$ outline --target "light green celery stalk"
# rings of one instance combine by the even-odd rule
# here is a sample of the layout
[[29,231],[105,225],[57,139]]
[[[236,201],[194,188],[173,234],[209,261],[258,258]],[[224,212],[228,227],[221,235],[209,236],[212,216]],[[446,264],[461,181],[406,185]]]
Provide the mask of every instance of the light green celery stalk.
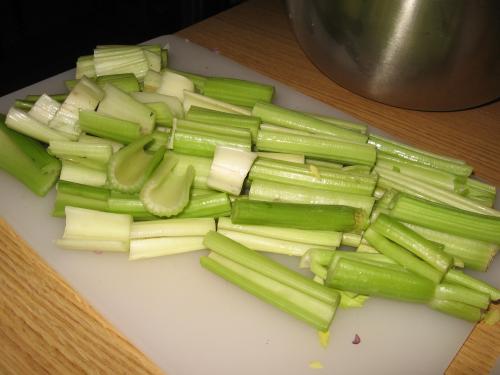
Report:
[[75,156],[89,159],[104,164],[108,162],[112,154],[112,148],[110,145],[100,144],[93,144],[69,141],[60,141],[54,140],[49,143],[48,151],[53,155],[63,159],[67,157]]
[[175,216],[178,218],[220,217],[231,215],[231,203],[227,193],[217,192],[213,192],[213,193],[196,196],[191,197],[186,207],[180,214]]
[[143,92],[151,93],[155,93],[158,88],[160,87],[161,81],[161,74],[152,70],[148,70],[144,78],[143,83]]
[[140,86],[138,81],[134,74],[130,73],[123,73],[119,74],[103,75],[96,78],[96,84],[102,88],[108,83],[112,83],[116,87],[123,91],[128,93],[140,91]]
[[108,211],[108,200],[110,196],[110,191],[105,188],[86,185],[60,180],[56,186],[56,197],[53,210],[52,215],[56,217],[65,217],[65,207],[68,206],[84,208],[102,211]]
[[274,87],[271,85],[231,78],[215,77],[208,77],[205,81],[203,87],[203,93],[204,95],[236,105],[248,107],[254,106],[258,101],[271,102],[274,94]]
[[28,112],[31,117],[46,125],[52,120],[57,112],[60,108],[61,104],[46,94],[42,94],[37,100],[34,104],[32,108]]
[[328,205],[344,205],[363,209],[368,216],[371,212],[375,201],[375,198],[363,195],[341,192],[337,192],[292,185],[256,179],[252,181],[249,193],[249,198],[253,200],[257,200],[275,202],[283,202]]
[[305,163],[310,165],[314,165],[318,167],[326,167],[326,168],[338,170],[343,168],[342,164],[336,163],[330,161],[314,159],[315,158],[306,157],[305,159]]
[[304,155],[291,154],[270,152],[257,152],[257,155],[261,158],[284,161],[303,164],[305,163],[305,159]]
[[144,149],[153,139],[152,134],[138,139],[116,152],[110,159],[107,172],[109,184],[112,189],[130,193],[139,192],[149,176],[153,171],[162,159],[165,152],[164,148],[159,149],[153,153],[147,153]]
[[200,236],[204,236],[210,231],[215,231],[216,227],[215,222],[213,218],[187,218],[183,219],[163,219],[144,222],[134,222],[131,227],[130,238],[133,239],[147,238],[168,237]]
[[312,135],[310,136],[264,130],[260,130],[258,136],[256,145],[259,151],[268,151],[301,154],[310,157],[330,160],[347,164],[359,164],[371,166],[375,164],[376,154],[376,150],[374,146],[366,144],[354,143],[341,139],[337,140],[322,138]]
[[161,78],[160,85],[156,91],[157,93],[178,98],[182,102],[184,99],[186,92],[194,92],[194,83],[188,78],[184,76],[174,72],[167,70],[161,71]]
[[367,134],[367,125],[347,120],[340,119],[336,117],[325,115],[321,115],[313,113],[305,113],[308,115],[316,118],[322,121],[324,121],[346,129],[359,132],[363,134]]
[[193,167],[195,171],[195,175],[193,183],[193,188],[199,188],[208,189],[207,180],[209,175],[212,162],[211,158],[202,157],[198,156],[169,152],[175,155],[178,160],[177,167],[181,169],[186,168],[189,164]]
[[58,179],[61,168],[61,163],[55,158],[49,155],[41,144],[35,140],[18,133],[7,128],[4,122],[5,117],[0,114],[0,169],[2,169],[17,179],[37,195],[41,196],[45,196]]
[[116,118],[108,115],[92,111],[86,111],[82,110],[79,114],[79,125],[82,130],[89,134],[127,144],[141,137],[140,125],[138,123]]
[[368,143],[374,145],[381,153],[392,155],[406,160],[410,160],[414,162],[441,170],[446,171],[459,176],[469,176],[472,172],[472,167],[466,164],[464,161],[435,154],[419,149],[379,136],[371,134],[369,137]]
[[194,177],[195,172],[194,168],[190,165],[185,168],[177,168],[176,164],[178,160],[172,153],[166,153],[161,162],[141,190],[140,195],[141,200],[148,211],[158,216],[170,216],[177,215],[185,208],[189,201],[189,193]]
[[105,186],[107,182],[107,176],[104,163],[96,163],[92,161],[88,161],[83,158],[73,158],[62,159],[62,166],[60,176],[61,180],[87,185],[99,187]]
[[107,200],[107,211],[109,212],[129,214],[136,220],[154,220],[159,218],[147,211],[142,202],[137,194],[124,193],[115,191],[111,191]]
[[487,283],[483,281],[466,274],[460,270],[450,269],[446,274],[444,280],[445,282],[463,286],[476,291],[489,295],[491,301],[500,301],[500,290]]
[[246,139],[251,138],[251,134],[249,130],[244,128],[229,127],[229,126],[213,124],[207,124],[195,121],[179,119],[177,121],[177,130],[190,130],[207,132],[224,135],[229,135]]
[[133,73],[139,80],[143,79],[149,67],[148,62],[143,50],[140,46],[127,46],[99,46],[94,49],[93,61],[96,74],[98,76],[114,74]]
[[199,74],[194,74],[196,73],[182,71],[168,67],[165,70],[177,73],[184,76],[192,81],[195,87],[197,92],[203,94],[203,91],[204,85],[207,79],[208,78],[204,76]]
[[342,127],[337,126],[331,123],[323,121],[303,113],[282,107],[270,103],[258,102],[253,106],[252,115],[261,118],[262,122],[274,124],[293,129],[306,131],[315,134],[324,134],[338,137],[339,139],[361,143],[365,143],[368,137],[355,131],[348,130]]
[[109,145],[112,147],[113,153],[117,151],[123,147],[124,146],[123,144],[116,141],[95,136],[83,133],[82,133],[78,139],[78,142],[82,143],[95,144],[104,144]]
[[145,103],[148,107],[154,111],[155,115],[155,121],[157,126],[163,126],[171,128],[173,124],[173,120],[174,118],[172,112],[168,106],[163,102],[151,102],[149,103]]
[[96,74],[94,66],[94,59],[93,55],[84,55],[86,56],[82,56],[78,57],[76,64],[76,73],[75,77],[77,80],[85,76],[88,78],[92,78],[96,76]]
[[129,260],[137,260],[184,253],[206,249],[203,243],[204,236],[192,236],[172,237],[168,237],[149,238],[141,239],[132,239],[130,242],[130,247]]
[[173,117],[181,119],[184,117],[184,112],[181,101],[177,98],[172,96],[164,95],[159,93],[141,92],[131,93],[131,96],[138,101],[145,104],[154,103],[158,102],[163,103],[167,106],[171,113]]
[[184,96],[183,107],[186,114],[192,106],[200,107],[214,110],[223,112],[246,115],[250,115],[253,113],[251,111],[241,106],[234,105],[229,103],[192,92],[184,92]]

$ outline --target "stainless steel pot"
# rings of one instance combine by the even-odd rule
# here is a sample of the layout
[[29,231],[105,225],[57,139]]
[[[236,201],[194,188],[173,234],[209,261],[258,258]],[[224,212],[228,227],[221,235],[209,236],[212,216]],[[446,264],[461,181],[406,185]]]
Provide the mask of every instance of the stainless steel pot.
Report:
[[445,111],[463,109],[480,105],[500,98],[500,0],[287,0],[289,15],[294,30],[300,45],[316,66],[337,83],[358,94],[387,104],[411,109]]

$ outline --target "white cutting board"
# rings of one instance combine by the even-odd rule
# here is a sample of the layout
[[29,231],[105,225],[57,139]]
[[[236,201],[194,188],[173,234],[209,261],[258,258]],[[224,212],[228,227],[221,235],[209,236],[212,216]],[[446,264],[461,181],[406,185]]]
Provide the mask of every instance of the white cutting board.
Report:
[[[64,251],[54,246],[52,241],[63,234],[64,220],[50,216],[55,195],[53,190],[45,199],[37,197],[0,170],[0,215],[67,281],[134,344],[170,375],[226,374],[252,375],[283,374],[312,374],[318,371],[309,367],[310,361],[320,361],[324,367],[320,374],[442,374],[472,329],[473,325],[439,313],[419,305],[372,299],[361,309],[339,309],[331,327],[330,345],[326,350],[321,347],[314,329],[261,301],[203,269],[198,263],[201,252],[130,262],[125,254],[101,254]],[[322,103],[301,94],[213,52],[175,36],[164,36],[150,41],[170,45],[169,66],[203,74],[235,77],[275,84],[276,90],[276,103],[298,109],[332,115],[347,119],[352,118]],[[6,112],[15,99],[28,94],[65,92],[62,81],[73,77],[74,71],[69,71],[1,98],[0,111]],[[496,286],[500,285],[500,260],[496,258],[487,275],[479,275]],[[274,256],[291,267],[298,264],[297,259]],[[351,344],[356,333],[361,337],[361,344]],[[372,128],[373,133],[382,133]]]

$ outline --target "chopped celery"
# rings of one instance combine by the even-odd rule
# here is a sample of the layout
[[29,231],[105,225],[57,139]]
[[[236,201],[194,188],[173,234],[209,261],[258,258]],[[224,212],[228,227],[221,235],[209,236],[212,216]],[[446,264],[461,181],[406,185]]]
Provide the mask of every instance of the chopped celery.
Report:
[[149,103],[144,103],[151,109],[152,109],[155,114],[155,119],[156,125],[161,126],[165,126],[171,128],[173,123],[173,116],[172,112],[168,106],[163,102],[151,102]]
[[151,93],[155,93],[161,83],[161,74],[152,70],[148,70],[144,78],[143,87],[143,91],[146,92]]
[[160,85],[156,91],[157,93],[165,95],[172,96],[177,98],[181,101],[184,101],[184,92],[194,92],[194,85],[192,81],[184,76],[174,72],[170,71],[163,71],[161,74],[161,78]]
[[92,168],[77,161],[71,160],[66,160],[62,159],[62,167],[60,175],[60,179],[64,181],[74,182],[80,184],[100,187],[106,185],[107,179],[106,171],[101,169]]
[[447,272],[445,276],[444,281],[450,283],[463,286],[476,291],[487,294],[492,301],[500,301],[500,290],[494,287],[483,281],[466,274],[458,270],[452,269]]
[[133,73],[139,80],[143,79],[149,67],[148,62],[143,50],[140,46],[98,46],[94,51],[93,65],[97,76],[126,73]]
[[153,136],[149,135],[138,139],[113,154],[108,165],[108,180],[111,187],[116,190],[131,193],[140,191],[147,179],[156,167],[163,157],[165,149],[161,148],[153,153],[145,152],[144,147],[153,141]]
[[102,75],[96,78],[96,82],[102,89],[107,83],[111,83],[116,87],[127,93],[135,92],[140,91],[140,87],[139,82],[134,74],[130,73],[123,73],[121,74]]
[[440,283],[436,288],[434,295],[435,298],[445,300],[460,302],[469,305],[477,307],[481,309],[486,309],[490,302],[490,298],[488,294],[476,291],[467,287],[450,283]]
[[194,177],[195,172],[194,168],[190,165],[184,168],[177,168],[176,164],[178,160],[175,155],[168,152],[141,190],[140,195],[141,200],[148,211],[158,216],[172,216],[178,214],[185,208],[189,201],[189,193]]
[[443,313],[454,316],[458,318],[472,322],[476,322],[480,320],[482,315],[481,310],[477,307],[465,304],[461,302],[445,300],[436,298],[433,298],[428,304],[428,306],[437,311],[443,312]]
[[96,76],[96,72],[94,66],[94,59],[93,55],[85,55],[87,56],[82,56],[78,57],[76,64],[76,73],[75,78],[78,79],[82,78],[84,76],[89,77],[87,78],[92,78]]
[[178,160],[177,167],[185,166],[181,168],[187,167],[188,165],[192,165],[195,171],[195,175],[193,183],[193,187],[200,188],[208,188],[207,179],[210,173],[211,163],[212,165],[212,159],[204,157],[182,154],[178,153],[174,153]]
[[230,216],[231,210],[231,204],[227,193],[215,192],[216,193],[206,194],[199,196],[192,197],[189,201],[188,205],[185,208],[180,214],[176,215],[177,218],[189,218],[212,217]]
[[56,188],[57,192],[53,211],[51,215],[58,217],[63,217],[65,214],[65,207],[68,206],[84,208],[102,211],[108,211],[108,199],[110,195],[109,190],[103,188],[80,184],[62,180],[60,180],[57,184]]
[[181,119],[177,119],[177,125],[176,129],[180,131],[185,130],[199,131],[221,135],[225,135],[237,137],[244,139],[246,141],[251,139],[251,134],[249,130],[242,128],[230,127],[222,125],[210,124],[205,124],[200,122],[188,120]]
[[152,238],[140,239],[132,239],[130,242],[130,247],[129,260],[135,260],[156,257],[177,254],[205,249],[203,242],[203,236],[192,236],[172,237],[167,237]]
[[106,144],[111,146],[113,151],[113,153],[117,151],[123,147],[124,146],[123,144],[116,141],[95,136],[83,133],[79,136],[78,142],[82,143],[97,144]]
[[316,114],[317,113],[305,113],[308,115],[318,119],[326,122],[331,123],[339,127],[358,132],[365,134],[367,133],[367,125],[337,118],[332,116]]
[[60,108],[61,104],[46,94],[43,94],[35,103],[28,113],[31,117],[46,125],[53,119],[56,113]]
[[274,94],[274,87],[271,85],[257,83],[239,79],[215,77],[209,77],[204,81],[203,90],[204,95],[236,105],[251,107],[255,105],[257,101],[271,102]]
[[210,231],[215,231],[215,222],[213,218],[182,218],[180,219],[165,219],[142,222],[134,222],[131,227],[130,238],[133,239],[145,238],[168,237],[199,236],[203,236]]
[[61,158],[68,156],[73,156],[86,158],[105,164],[108,162],[112,154],[112,148],[110,145],[102,144],[95,144],[67,141],[52,140],[49,144],[48,150],[51,154]]
[[173,117],[180,118],[184,118],[184,112],[181,101],[178,98],[157,93],[143,92],[136,92],[131,94],[133,98],[142,103],[146,104],[159,102],[163,103],[168,107],[171,112]]
[[191,106],[195,106],[214,110],[223,112],[239,114],[246,115],[252,115],[251,111],[243,107],[239,106],[233,105],[229,103],[192,92],[188,92],[184,92],[184,97],[183,104],[185,112],[188,112]]
[[204,85],[207,79],[207,77],[189,72],[182,71],[175,69],[173,69],[169,67],[165,70],[170,71],[179,74],[191,80],[196,88],[197,92],[202,93],[203,93],[203,91]]
[[281,153],[275,152],[257,152],[257,154],[260,158],[264,158],[268,159],[285,161],[289,162],[305,164],[305,159],[304,155],[292,154]]
[[79,114],[79,125],[82,130],[90,134],[123,143],[127,144],[139,138],[141,135],[140,125],[138,123],[125,120],[109,116],[98,112],[81,110]]
[[146,59],[148,63],[148,66],[149,70],[154,70],[152,71],[160,72],[162,67],[161,56],[159,53],[152,52],[148,50],[144,49],[143,48],[143,52]]

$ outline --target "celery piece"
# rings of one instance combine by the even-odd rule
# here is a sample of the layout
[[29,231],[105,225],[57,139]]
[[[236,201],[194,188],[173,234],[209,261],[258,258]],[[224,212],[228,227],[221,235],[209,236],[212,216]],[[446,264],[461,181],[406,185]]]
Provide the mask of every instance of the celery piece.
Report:
[[305,159],[304,155],[290,154],[281,153],[267,152],[256,152],[260,159],[261,158],[276,160],[278,160],[290,162],[303,164],[305,163]]
[[66,181],[73,182],[85,185],[95,186],[100,187],[106,185],[107,179],[106,171],[93,168],[86,166],[74,161],[66,160],[62,160],[62,167],[60,175],[60,179]]
[[283,202],[328,205],[344,205],[359,208],[364,210],[366,215],[370,215],[375,201],[373,197],[363,195],[341,192],[337,192],[311,188],[256,179],[252,181],[249,193],[249,198],[253,200],[258,200],[276,202]]
[[124,146],[122,143],[108,139],[103,138],[83,133],[78,137],[78,142],[82,143],[95,144],[104,144],[109,145],[112,147],[113,153],[117,151],[123,147]]
[[161,148],[153,153],[149,153],[144,150],[144,147],[153,141],[153,135],[144,136],[134,141],[117,152],[111,157],[108,166],[108,180],[111,188],[122,192],[126,192],[130,193],[139,192],[150,175],[162,159],[166,149]]
[[129,252],[129,242],[124,241],[112,240],[105,240],[101,239],[97,240],[93,239],[66,239],[57,239],[55,242],[56,245],[64,249],[68,250],[91,251],[121,252]]
[[130,242],[130,247],[129,260],[135,260],[177,254],[205,249],[203,242],[203,236],[185,236],[181,237],[164,237],[140,239],[132,239]]
[[148,63],[148,69],[153,71],[160,72],[162,67],[161,56],[159,53],[157,53],[150,51],[146,49],[143,49],[143,52],[146,59]]
[[172,96],[177,98],[181,101],[184,101],[184,92],[194,92],[194,85],[192,81],[184,76],[174,72],[166,70],[161,73],[161,80],[160,85],[156,91],[157,93],[165,95]]
[[164,219],[145,222],[134,222],[131,227],[130,238],[133,239],[147,238],[168,237],[200,236],[204,236],[210,231],[215,231],[215,222],[213,218],[182,218],[180,219]]
[[186,207],[180,214],[176,215],[176,218],[195,218],[214,217],[229,216],[231,212],[231,204],[227,194],[225,193],[216,192],[216,193],[207,194],[199,196],[192,197]]
[[408,271],[400,265],[390,258],[380,253],[364,253],[348,251],[343,251],[339,250],[332,253],[330,262],[323,265],[333,268],[335,267],[337,262],[338,262],[342,259],[349,259],[354,261],[377,266],[383,267],[400,272],[408,273]]
[[274,86],[265,84],[238,79],[221,77],[208,77],[204,83],[203,90],[204,95],[236,105],[252,107],[259,101],[267,102],[271,102],[274,94]]
[[428,166],[460,176],[469,176],[472,172],[472,167],[466,164],[464,161],[439,155],[419,149],[379,136],[374,135],[370,135],[368,142],[376,147],[380,152],[398,157],[403,159],[412,161],[423,165]]
[[195,171],[195,175],[193,183],[193,187],[198,188],[208,188],[207,181],[209,175],[212,162],[212,159],[209,158],[196,156],[177,153],[172,152],[178,160],[177,167],[182,168],[186,168],[188,165],[192,165]]
[[194,177],[195,172],[194,168],[190,165],[185,168],[177,168],[176,164],[178,160],[172,153],[167,153],[161,162],[141,190],[140,195],[141,200],[148,211],[158,216],[172,216],[178,214],[185,208],[189,201],[189,193]]
[[[65,80],[64,83],[67,90],[70,91],[75,87],[79,80],[80,79],[74,79],[70,80]],[[90,78],[89,76],[88,78]]]
[[[383,236],[393,241],[404,248],[408,250],[441,272],[445,272],[453,265],[453,258],[448,254],[443,251],[444,246],[428,240],[416,232],[407,227],[393,218],[385,214],[380,214],[375,221],[371,223],[371,228]],[[369,236],[366,237],[368,230],[365,234],[366,239],[370,242]],[[378,251],[383,252],[376,247]]]
[[233,223],[238,224],[266,225],[302,229],[342,231],[351,231],[356,232],[360,231],[365,227],[367,220],[367,214],[362,210],[347,206],[331,205],[297,204],[292,203],[270,202],[258,201],[238,198],[234,201],[232,207],[231,219]]
[[239,195],[242,189],[244,179],[245,179],[257,155],[249,151],[233,148],[221,146],[216,146],[212,163],[209,175],[207,179],[207,186],[215,190],[222,191],[235,195]]
[[307,251],[313,247],[317,247],[321,248],[321,246],[307,243],[267,237],[262,235],[252,234],[219,228],[217,232],[249,248],[253,250],[286,255],[291,256],[303,256]]
[[185,91],[184,94],[183,106],[185,112],[188,112],[192,106],[200,107],[214,110],[229,113],[239,114],[246,115],[250,115],[253,113],[251,111],[243,107],[234,105],[223,101],[212,98],[199,94],[193,92]]
[[68,140],[68,136],[66,134],[50,128],[42,123],[31,117],[27,112],[11,107],[8,112],[5,121],[7,127],[17,132],[18,132],[47,144],[52,140]]
[[361,143],[366,143],[367,136],[354,131],[349,130],[307,115],[303,113],[275,105],[270,103],[259,102],[254,105],[251,115],[261,118],[262,122],[274,124],[288,128],[305,131],[315,134],[323,134],[337,137],[342,140]]
[[105,164],[108,162],[112,154],[112,148],[110,145],[100,144],[93,144],[68,141],[60,141],[54,140],[49,143],[48,150],[51,154],[60,158],[64,158],[66,156],[73,156],[86,158]]
[[337,118],[332,116],[316,114],[317,113],[305,113],[306,115],[311,116],[322,121],[330,123],[342,128],[344,128],[353,131],[359,132],[363,134],[367,134],[367,125]]
[[110,194],[107,200],[107,210],[105,211],[116,213],[122,213],[131,215],[135,220],[154,220],[158,218],[147,211],[142,202],[137,194],[124,193],[115,191],[110,191]]
[[168,68],[165,70],[179,74],[191,80],[193,83],[196,89],[199,93],[203,94],[203,90],[204,86],[205,83],[208,78],[202,75],[178,70],[176,69]]
[[301,257],[299,265],[300,268],[309,268],[313,262],[314,263],[324,266],[329,266],[332,260],[336,250],[320,248],[311,248],[305,252]]
[[320,167],[311,167],[311,165],[300,164],[274,160],[258,159],[251,168],[249,175],[250,180],[257,179],[289,184],[325,190],[372,196],[377,180],[375,176],[347,173],[340,170],[323,169]]
[[478,204],[452,191],[449,191],[416,179],[410,176],[406,176],[401,173],[393,171],[389,169],[377,166],[373,169],[379,174],[378,186],[385,188],[391,188],[405,193],[436,202],[446,204],[453,207],[473,212],[480,214],[491,215],[500,217],[500,211]]
[[181,101],[178,98],[157,93],[143,92],[134,92],[136,93],[131,93],[132,97],[138,101],[145,104],[152,103],[162,102],[169,108],[171,112],[173,117],[180,118],[184,118],[184,112]]
[[293,228],[288,228],[272,226],[258,225],[249,225],[235,224],[228,218],[220,218],[218,222],[218,228],[221,229],[234,231],[244,233],[253,234],[278,239],[305,243],[314,245],[330,247],[336,247],[340,246],[342,236],[341,232],[317,230],[305,230]]
[[34,103],[23,100],[16,99],[14,103],[13,107],[20,110],[27,111],[31,110],[31,109],[34,105]]
[[392,269],[381,265],[375,265],[357,261],[351,259],[343,258],[330,266],[325,283],[327,286],[364,295],[373,296],[378,296],[386,298],[415,302],[426,302],[432,299],[434,293],[435,285],[432,281],[417,275]]
[[129,73],[133,73],[139,80],[143,79],[149,67],[148,62],[143,50],[140,46],[99,46],[94,49],[94,64],[96,75],[99,76],[114,74]]
[[451,269],[446,273],[444,278],[444,282],[463,286],[468,288],[482,293],[487,294],[492,301],[500,301],[500,290],[487,283],[483,281],[466,274],[463,272],[455,269]]
[[352,233],[342,233],[341,245],[346,246],[354,247],[358,247],[361,244],[362,236],[358,234]]
[[341,295],[341,300],[339,306],[339,307],[344,308],[355,308],[362,307],[364,304],[369,298],[369,296],[367,296],[359,294],[354,294],[350,292],[340,291],[339,290],[340,297]]
[[150,103],[145,103],[155,114],[155,119],[156,125],[169,127],[171,129],[173,121],[173,116],[172,112],[168,106],[163,102],[152,102]]
[[486,309],[490,303],[490,299],[489,295],[469,288],[464,286],[448,283],[440,283],[436,288],[434,295],[436,299],[446,300],[460,302],[469,305],[477,307],[481,309]]
[[169,141],[169,132],[157,130],[161,128],[157,128],[151,135],[153,136],[153,141],[147,147],[147,151],[152,152],[156,151],[161,148],[165,149],[166,148]]
[[338,302],[338,293],[328,288],[321,286],[304,276],[282,265],[255,251],[251,250],[219,233],[215,232],[209,232],[205,237],[204,242],[207,248],[213,252],[234,262],[281,283],[321,301],[335,306]]
[[143,91],[146,92],[151,93],[155,93],[158,88],[160,87],[161,81],[161,74],[152,70],[148,70],[144,78],[143,85]]
[[121,74],[102,75],[96,78],[96,82],[99,87],[104,88],[107,82],[112,84],[119,89],[127,93],[135,92],[140,91],[140,87],[139,82],[134,74],[130,73],[123,73]]
[[443,299],[433,298],[428,304],[429,307],[433,309],[458,318],[472,322],[476,322],[480,320],[482,316],[481,310],[477,307],[471,306],[461,302],[445,300]]
[[103,114],[98,112],[81,110],[79,114],[79,124],[81,129],[89,134],[127,144],[141,137],[141,132],[140,125],[137,123]]
[[94,56],[92,55],[84,55],[86,56],[81,56],[77,58],[76,67],[75,78],[78,79],[83,78],[81,77],[85,76],[89,78],[92,78],[96,76],[96,73],[94,65]]
[[408,250],[389,240],[379,233],[374,230],[372,225],[364,232],[364,238],[379,252],[394,260],[404,268],[420,276],[430,280],[436,284],[440,282],[444,275],[444,271],[438,270],[412,254]]
[[492,242],[496,244],[500,244],[500,217],[483,215],[451,207],[402,194],[399,194],[395,200],[389,214],[394,217],[402,221],[443,232],[487,242]]
[[5,117],[1,114],[0,121],[0,169],[2,169],[17,179],[37,195],[41,196],[45,196],[58,179],[61,168],[61,163],[55,158],[49,155],[41,144],[35,140],[7,128],[4,122]]
[[102,211],[108,211],[108,199],[110,195],[109,190],[103,188],[80,184],[62,180],[56,184],[56,198],[52,215],[58,217],[63,217],[65,214],[65,207],[68,206],[84,208]]
[[176,152],[205,157],[213,157],[217,145],[231,147],[249,151],[251,150],[251,143],[250,134],[246,139],[240,136],[226,135],[210,132],[185,128],[183,129],[176,129],[173,136],[173,148]]
[[338,169],[342,169],[342,164],[336,163],[330,161],[320,160],[308,157],[305,158],[305,163],[310,165],[314,165],[318,167],[325,167],[338,170]]
[[43,94],[35,103],[28,113],[31,117],[37,120],[45,125],[49,124],[50,120],[52,120],[59,109],[61,104],[46,94]]
[[259,151],[269,151],[302,154],[308,157],[315,157],[339,162],[349,164],[359,164],[371,166],[374,165],[376,157],[376,150],[373,146],[365,144],[354,143],[342,140],[323,139],[315,136],[297,135],[264,130],[260,130],[258,136],[256,145]]
[[227,127],[232,127],[246,129],[250,131],[252,138],[252,142],[256,141],[260,123],[260,119],[256,117],[238,114],[233,114],[195,106],[192,106],[186,114],[185,119],[188,120],[195,121],[207,124],[218,125],[223,125]]
[[97,112],[106,115],[133,122],[139,123],[142,134],[150,134],[154,128],[155,122],[155,115],[153,111],[132,96],[128,94],[109,83],[104,86],[105,97],[100,103]]
[[188,130],[199,131],[221,135],[225,135],[237,137],[244,139],[246,141],[251,138],[251,134],[249,130],[241,128],[230,127],[222,125],[206,124],[200,122],[188,120],[181,119],[177,119],[176,125],[176,129],[181,130]]
[[[52,94],[48,95],[53,99],[59,103],[62,103],[67,98],[68,94],[69,93],[62,93],[60,94]],[[33,95],[30,94],[25,96],[24,101],[29,102],[35,103],[43,94],[41,95],[37,95],[39,94]]]
[[49,127],[63,132],[73,139],[77,139],[81,132],[78,122],[79,114],[79,110],[95,110],[98,104],[104,97],[104,91],[92,81],[86,77],[82,77],[69,94],[53,118],[49,123]]

